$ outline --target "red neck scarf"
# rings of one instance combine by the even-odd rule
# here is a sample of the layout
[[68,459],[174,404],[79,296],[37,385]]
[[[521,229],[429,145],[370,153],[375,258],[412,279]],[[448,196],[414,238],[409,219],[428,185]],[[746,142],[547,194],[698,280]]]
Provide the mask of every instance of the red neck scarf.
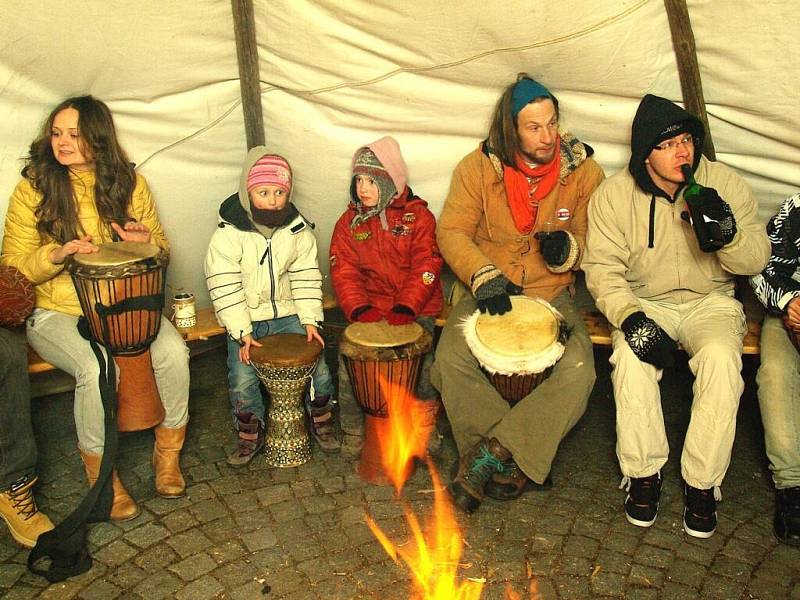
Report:
[[517,154],[515,167],[504,166],[504,183],[509,204],[515,225],[520,233],[527,234],[531,231],[535,222],[540,201],[551,191],[559,180],[560,168],[560,137],[557,141],[557,150],[554,157],[549,163],[532,168],[527,165],[521,155]]

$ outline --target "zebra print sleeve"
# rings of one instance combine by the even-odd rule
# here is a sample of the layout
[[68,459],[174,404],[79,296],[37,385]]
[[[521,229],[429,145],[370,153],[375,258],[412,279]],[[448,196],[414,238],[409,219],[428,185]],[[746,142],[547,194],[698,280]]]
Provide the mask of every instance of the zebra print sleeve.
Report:
[[774,312],[783,312],[787,303],[793,298],[800,295],[800,194],[796,194],[785,201],[766,227],[771,246],[771,255],[764,271],[758,275],[751,277],[751,284],[758,298],[767,309]]

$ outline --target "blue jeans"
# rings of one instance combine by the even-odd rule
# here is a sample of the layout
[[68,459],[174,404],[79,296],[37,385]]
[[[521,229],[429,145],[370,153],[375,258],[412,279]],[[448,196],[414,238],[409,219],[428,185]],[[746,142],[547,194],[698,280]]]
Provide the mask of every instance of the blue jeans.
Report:
[[800,355],[793,345],[780,319],[772,315],[766,315],[761,330],[761,362],[757,375],[758,397],[765,435],[766,451],[776,488],[781,489],[800,486]]
[[27,370],[27,351],[23,338],[12,333],[0,327],[0,493],[8,490],[13,483],[21,477],[35,474],[37,452],[31,424],[29,382]]
[[[232,409],[234,426],[238,423],[235,414],[240,413],[253,413],[263,425],[265,421],[265,408],[259,385],[260,381],[254,368],[239,361],[239,344],[228,336],[227,359],[229,390],[229,398]],[[251,336],[255,339],[281,333],[296,333],[306,335],[306,330],[295,314],[270,320],[252,322],[253,331]],[[312,375],[315,397],[332,396],[333,390],[331,376],[323,355],[321,355]],[[306,395],[306,407],[308,410],[310,400]]]

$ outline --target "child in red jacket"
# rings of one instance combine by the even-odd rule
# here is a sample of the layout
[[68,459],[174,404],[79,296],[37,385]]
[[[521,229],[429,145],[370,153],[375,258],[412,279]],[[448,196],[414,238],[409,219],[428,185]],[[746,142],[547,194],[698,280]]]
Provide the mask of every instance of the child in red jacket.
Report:
[[[416,321],[432,333],[436,316],[441,311],[443,300],[440,273],[443,262],[436,241],[434,216],[427,208],[427,203],[415,195],[407,184],[407,170],[396,139],[385,137],[360,149],[354,154],[349,206],[336,223],[330,247],[330,270],[335,293],[346,318],[351,322],[371,322],[384,319],[395,326]],[[342,451],[354,455],[360,451],[363,440],[363,414],[353,395],[351,382],[344,364],[340,359],[339,372],[339,397],[341,426],[344,434]],[[437,395],[430,383],[429,372],[433,357],[432,351],[425,356],[416,392],[420,400],[437,401]],[[430,439],[434,447],[439,440],[435,430]]]

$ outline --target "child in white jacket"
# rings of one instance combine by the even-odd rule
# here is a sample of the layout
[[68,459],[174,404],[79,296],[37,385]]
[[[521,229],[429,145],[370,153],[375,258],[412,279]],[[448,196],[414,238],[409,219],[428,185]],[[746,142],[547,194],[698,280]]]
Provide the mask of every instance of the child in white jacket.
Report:
[[[228,366],[229,394],[235,427],[238,433],[238,445],[226,461],[233,466],[245,465],[263,448],[265,433],[265,410],[256,370],[249,364],[251,347],[260,345],[257,338],[280,333],[300,333],[324,343],[317,328],[323,319],[322,298],[322,277],[318,265],[316,240],[309,223],[289,201],[292,188],[291,168],[285,159],[259,146],[249,151],[243,168],[239,192],[224,200],[219,211],[220,222],[210,241],[205,263],[206,280],[217,317],[228,332]],[[332,410],[332,380],[324,358],[320,357],[313,375],[314,397],[307,400],[312,435],[324,452],[337,452],[340,446],[334,432]]]

